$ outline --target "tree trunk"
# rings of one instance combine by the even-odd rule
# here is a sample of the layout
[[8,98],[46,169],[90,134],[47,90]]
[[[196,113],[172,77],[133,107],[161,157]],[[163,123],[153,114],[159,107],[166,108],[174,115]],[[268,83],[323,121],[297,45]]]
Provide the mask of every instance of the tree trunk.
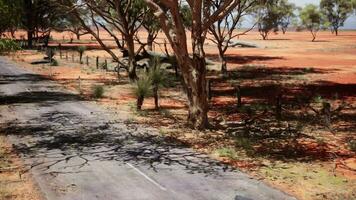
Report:
[[76,33],[76,36],[77,40],[80,40],[80,33]]
[[220,47],[219,50],[219,58],[221,65],[221,71],[222,75],[226,75],[227,73],[227,64],[226,59],[224,53]]
[[25,0],[25,6],[26,20],[25,25],[27,29],[27,39],[28,45],[27,43],[28,48],[32,48],[33,46],[33,36],[34,32],[33,21],[33,5],[32,0]]
[[333,30],[335,31],[335,35],[338,36],[338,29],[336,28]]
[[81,53],[79,53],[79,61],[81,65],[82,63],[82,58],[83,54]]
[[141,110],[142,108],[143,103],[144,99],[144,96],[141,96],[137,97],[137,110]]
[[157,111],[159,108],[159,102],[158,91],[158,87],[156,84],[153,88],[153,94],[154,98],[155,108]]
[[315,41],[316,37],[316,35],[312,33],[313,38],[312,41],[313,43]]
[[187,95],[189,106],[188,120],[188,124],[192,127],[196,129],[201,129],[199,130],[205,129],[208,125],[208,119],[207,115],[208,109],[207,95],[206,86],[206,72],[205,59],[194,56],[193,55],[193,59],[186,59],[180,60],[181,64],[180,64],[185,85],[184,84]]
[[137,79],[136,70],[135,52],[134,46],[134,42],[133,35],[129,35],[125,38],[126,40],[126,41],[129,57],[129,66],[128,71],[130,80],[132,80],[132,81]]
[[147,39],[147,48],[150,52],[151,51],[153,50],[153,46],[154,36],[150,33],[149,32]]
[[262,36],[263,40],[266,40],[268,35],[268,33],[261,31],[260,34]]

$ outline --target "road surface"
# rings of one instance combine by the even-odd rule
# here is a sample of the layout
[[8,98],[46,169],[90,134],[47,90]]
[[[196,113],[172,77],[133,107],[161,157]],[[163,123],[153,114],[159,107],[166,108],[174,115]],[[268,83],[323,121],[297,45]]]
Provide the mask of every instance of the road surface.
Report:
[[20,68],[15,64],[3,57],[0,57],[0,112],[1,132],[6,134],[24,160],[27,172],[32,174],[45,198],[51,200],[90,200],[94,199],[111,200],[211,200],[217,199],[222,200],[285,200],[294,198],[259,181],[252,179],[247,175],[210,159],[205,155],[197,153],[172,139],[158,136],[157,130],[132,123],[123,116],[118,117],[109,111],[100,108],[91,102],[85,102],[78,96],[63,89],[59,84]]

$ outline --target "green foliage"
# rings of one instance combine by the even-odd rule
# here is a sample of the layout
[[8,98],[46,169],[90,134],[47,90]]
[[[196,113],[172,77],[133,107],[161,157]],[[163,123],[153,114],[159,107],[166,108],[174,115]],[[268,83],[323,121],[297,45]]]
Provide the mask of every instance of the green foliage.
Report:
[[152,95],[152,81],[150,77],[146,75],[145,75],[141,77],[135,82],[134,92],[137,97],[147,97]]
[[16,41],[7,39],[0,39],[0,54],[3,53],[7,53],[19,50],[21,49],[19,45]]
[[286,0],[267,0],[262,2],[254,8],[252,12],[257,20],[257,26],[261,36],[265,39],[267,39],[270,32],[272,31],[277,32],[280,27],[284,33],[290,24],[295,16],[294,12],[296,8],[295,4],[290,3]]
[[296,9],[296,5],[292,3],[290,3],[286,0],[282,0],[279,5],[280,13],[281,17],[280,18],[279,24],[283,32],[284,33],[285,33],[289,25],[292,23],[293,19],[295,19],[296,15],[295,16],[294,12]]
[[58,66],[59,64],[57,60],[53,59],[51,63],[49,64],[52,66]]
[[323,27],[324,23],[325,22],[324,17],[318,8],[318,7],[312,4],[307,4],[300,12],[300,18],[303,26],[310,31],[313,37],[313,40],[311,41],[315,41],[316,35],[317,32]]
[[349,0],[321,0],[320,5],[321,12],[325,15],[328,21],[328,24],[336,34],[337,36],[339,27],[343,26],[347,18],[351,15],[353,7],[352,2]]
[[77,51],[81,54],[83,54],[86,50],[87,49],[86,46],[79,46],[77,49]]
[[180,11],[183,21],[183,26],[184,24],[185,28],[190,29],[191,26],[192,28],[192,15],[191,10],[189,6],[190,5],[183,4],[182,6],[181,4]]
[[348,146],[351,151],[356,152],[356,140],[351,140],[348,142]]
[[250,139],[245,137],[237,137],[235,140],[235,144],[236,146],[241,148],[247,151],[251,151],[253,150],[252,143]]
[[234,149],[230,148],[219,148],[221,149],[217,149],[215,152],[221,157],[224,157],[232,159],[236,159],[237,157],[237,153]]
[[257,26],[261,36],[262,36],[264,40],[267,39],[268,35],[271,31],[278,32],[279,22],[280,21],[282,16],[281,15],[280,9],[278,5],[279,0],[268,0],[270,1],[266,1],[260,5],[258,5],[255,9],[254,14],[257,20]]
[[166,84],[167,82],[166,76],[167,77],[165,72],[161,69],[161,64],[160,59],[159,57],[155,57],[151,59],[150,62],[151,69],[149,73],[149,78],[151,79],[152,85],[154,85],[158,87],[167,85]]
[[12,31],[17,27],[19,26],[20,22],[20,14],[22,9],[21,2],[22,1],[10,0],[0,0],[0,37],[1,39],[1,35],[6,31]]
[[100,98],[102,98],[104,94],[105,90],[104,92],[104,87],[100,85],[95,85],[94,87],[93,85],[92,92],[92,96],[97,99]]

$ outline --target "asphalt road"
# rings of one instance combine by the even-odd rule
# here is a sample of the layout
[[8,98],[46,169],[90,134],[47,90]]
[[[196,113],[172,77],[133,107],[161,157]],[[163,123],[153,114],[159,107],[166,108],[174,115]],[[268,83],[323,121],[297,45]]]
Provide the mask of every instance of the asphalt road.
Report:
[[205,155],[197,153],[172,139],[153,135],[157,130],[131,123],[122,116],[117,117],[109,111],[102,109],[90,102],[85,102],[78,96],[65,90],[54,82],[20,68],[4,57],[0,57],[0,132],[7,134],[14,146],[20,153],[26,164],[26,171],[32,174],[45,198],[52,200],[89,200],[93,199],[138,200],[169,200],[173,199],[186,200],[236,200],[295,199],[286,194],[248,176],[210,159]]

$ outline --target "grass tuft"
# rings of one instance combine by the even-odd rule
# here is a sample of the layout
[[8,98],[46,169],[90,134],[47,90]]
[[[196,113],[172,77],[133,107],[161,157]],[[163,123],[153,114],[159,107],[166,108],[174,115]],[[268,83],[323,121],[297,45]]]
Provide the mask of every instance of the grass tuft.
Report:
[[92,90],[92,94],[94,98],[99,99],[97,98],[101,98],[103,97],[105,90],[104,92],[104,87],[100,85],[96,85],[94,86],[93,86]]

